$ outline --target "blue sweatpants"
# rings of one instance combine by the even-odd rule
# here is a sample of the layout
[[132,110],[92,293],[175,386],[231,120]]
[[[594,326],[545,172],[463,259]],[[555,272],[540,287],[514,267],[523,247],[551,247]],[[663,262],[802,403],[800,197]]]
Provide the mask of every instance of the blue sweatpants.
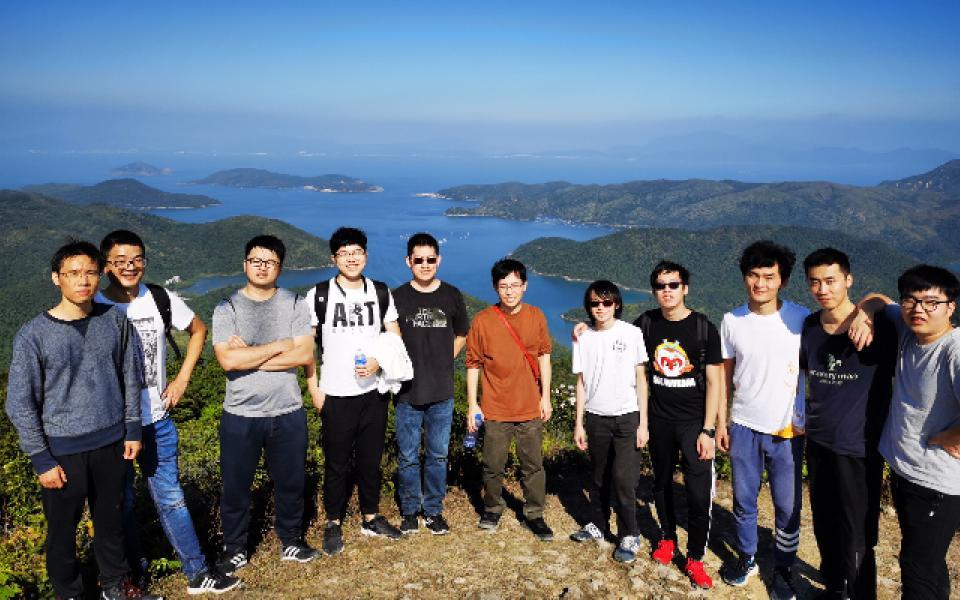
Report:
[[799,529],[802,495],[801,473],[804,441],[803,437],[785,438],[762,433],[733,422],[730,427],[730,453],[734,498],[734,512],[739,549],[743,555],[756,555],[758,541],[757,524],[757,507],[762,474],[766,467],[775,510],[775,564],[779,567],[791,567],[794,561],[799,544]]

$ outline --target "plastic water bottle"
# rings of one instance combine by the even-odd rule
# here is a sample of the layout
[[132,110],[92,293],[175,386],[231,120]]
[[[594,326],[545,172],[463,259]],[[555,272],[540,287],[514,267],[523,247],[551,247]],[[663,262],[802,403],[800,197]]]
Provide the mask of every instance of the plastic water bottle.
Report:
[[363,351],[358,348],[354,357],[354,361],[355,367],[365,367],[367,364],[367,358]]
[[464,448],[471,449],[476,447],[477,442],[483,422],[483,416],[479,413],[475,415],[475,420],[476,428],[474,432],[467,431],[464,437],[463,444]]

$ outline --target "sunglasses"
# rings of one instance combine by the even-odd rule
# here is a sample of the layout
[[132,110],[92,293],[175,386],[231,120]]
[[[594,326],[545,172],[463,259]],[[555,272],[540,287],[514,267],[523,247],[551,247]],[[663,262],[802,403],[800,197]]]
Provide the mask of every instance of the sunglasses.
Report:
[[419,265],[425,262],[430,265],[436,264],[439,257],[433,256],[429,257],[416,257],[412,259],[413,264]]
[[657,282],[653,286],[654,291],[661,291],[667,288],[674,290],[678,289],[679,287],[683,285],[683,282],[675,281],[664,283]]
[[605,300],[591,301],[588,303],[591,308],[596,308],[602,305],[604,307],[608,308],[615,305],[615,301],[608,299],[603,299]]

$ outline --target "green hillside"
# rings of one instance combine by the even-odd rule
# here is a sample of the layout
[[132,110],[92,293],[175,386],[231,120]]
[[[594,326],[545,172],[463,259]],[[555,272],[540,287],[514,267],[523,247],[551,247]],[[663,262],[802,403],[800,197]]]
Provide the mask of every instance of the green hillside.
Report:
[[125,208],[143,210],[169,208],[200,208],[222,204],[218,200],[204,195],[165,192],[129,178],[107,180],[92,186],[84,186],[75,184],[53,183],[24,186],[23,191],[40,194],[55,198],[74,204],[86,205],[93,204],[107,204]]

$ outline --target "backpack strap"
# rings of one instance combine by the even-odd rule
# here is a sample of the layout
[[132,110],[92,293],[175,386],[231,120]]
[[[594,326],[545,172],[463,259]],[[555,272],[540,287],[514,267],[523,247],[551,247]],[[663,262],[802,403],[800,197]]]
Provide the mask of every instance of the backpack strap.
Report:
[[542,387],[539,367],[537,363],[526,349],[515,330],[510,324],[505,315],[497,305],[493,305],[493,309],[504,325],[511,336],[518,346],[531,369],[535,379],[538,389],[542,394]]
[[385,319],[388,308],[390,297],[388,287],[383,281],[373,280],[372,282],[374,286],[377,298],[381,324],[381,332],[386,331],[385,326]]
[[[647,354],[649,355],[650,343],[650,330],[652,322],[652,319],[649,311],[643,313],[635,320],[633,324],[641,329],[644,343],[648,350]],[[652,364],[648,366],[646,370],[648,382],[652,382],[653,372]],[[651,361],[655,358],[652,356],[648,356],[648,361]]]
[[327,302],[330,291],[330,280],[317,283],[314,289],[314,311],[317,317],[318,321],[316,328],[316,345],[319,359],[322,360],[323,352],[322,327],[325,322]]
[[164,329],[164,336],[171,346],[177,359],[181,361],[182,357],[181,352],[172,334],[172,309],[169,294],[165,288],[157,284],[146,283],[145,285],[151,293],[157,308],[160,313]]
[[705,378],[707,349],[709,341],[709,322],[707,317],[702,313],[693,310],[696,321],[698,352],[698,359],[695,377],[698,390],[706,392],[706,376]]

